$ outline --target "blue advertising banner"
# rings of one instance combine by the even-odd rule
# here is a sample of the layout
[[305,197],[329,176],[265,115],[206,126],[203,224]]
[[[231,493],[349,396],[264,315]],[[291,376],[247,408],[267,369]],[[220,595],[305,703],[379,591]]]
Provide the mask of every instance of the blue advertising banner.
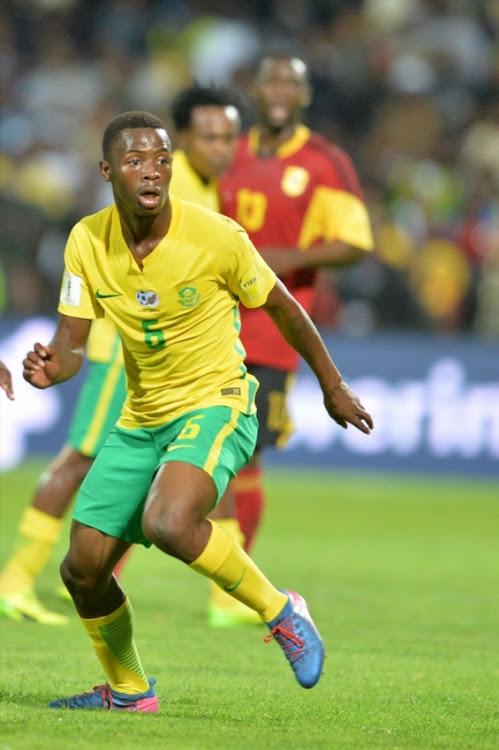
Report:
[[[357,339],[325,334],[326,344],[346,381],[359,396],[375,420],[375,429],[369,437],[352,428],[343,430],[330,419],[323,406],[321,392],[312,374],[304,364],[299,372],[290,397],[290,406],[296,430],[285,450],[266,452],[267,464],[311,467],[467,474],[499,477],[499,345],[467,337],[433,337],[411,333],[379,334]],[[27,456],[35,454],[55,454],[64,443],[84,371],[71,381],[45,391],[37,391],[22,380],[22,360],[35,341],[48,342],[56,324],[52,319],[39,317],[21,320],[3,319],[0,323],[0,356],[13,371],[16,400],[12,403],[0,397],[0,465],[4,470],[14,466]]]
[[289,403],[296,430],[285,451],[273,451],[267,458],[274,463],[295,465],[302,463],[313,466],[475,474],[499,476],[499,346],[469,337],[438,337],[404,333],[400,334],[379,334],[360,339],[324,336],[328,349],[350,387],[357,393],[374,418],[375,428],[369,437],[350,427],[345,431],[329,419],[322,402],[322,394],[311,372],[304,365],[300,371]]

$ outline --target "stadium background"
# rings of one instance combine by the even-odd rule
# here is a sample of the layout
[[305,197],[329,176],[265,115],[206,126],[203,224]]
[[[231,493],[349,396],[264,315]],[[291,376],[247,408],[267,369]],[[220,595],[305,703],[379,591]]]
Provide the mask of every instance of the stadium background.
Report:
[[245,123],[252,120],[247,90],[256,59],[266,52],[283,49],[303,56],[310,65],[314,97],[305,122],[349,150],[361,177],[376,237],[377,253],[361,266],[338,273],[322,273],[315,317],[345,375],[372,410],[378,427],[368,442],[325,422],[318,393],[305,369],[300,373],[292,402],[298,430],[285,454],[268,454],[269,463],[494,474],[499,456],[499,101],[498,4],[492,0],[344,0],[242,0],[236,4],[227,0],[85,0],[6,0],[0,12],[1,63],[0,180],[0,354],[14,371],[17,400],[13,405],[2,398],[0,456],[3,468],[12,467],[28,454],[55,453],[63,442],[80,379],[43,393],[28,388],[20,378],[19,361],[35,339],[46,340],[53,327],[65,238],[74,221],[108,203],[111,198],[97,171],[102,129],[112,116],[127,109],[146,109],[168,118],[168,104],[178,90],[195,79],[205,83],[230,83],[238,88],[245,103]]

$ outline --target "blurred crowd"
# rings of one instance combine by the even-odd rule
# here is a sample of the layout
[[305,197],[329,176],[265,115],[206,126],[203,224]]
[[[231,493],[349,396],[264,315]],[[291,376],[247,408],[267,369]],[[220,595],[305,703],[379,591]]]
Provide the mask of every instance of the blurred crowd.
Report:
[[314,96],[305,123],[348,150],[360,175],[376,238],[376,254],[359,266],[334,274],[322,273],[315,318],[319,325],[355,335],[386,328],[409,328],[441,333],[461,331],[499,339],[499,3],[495,0],[243,0],[61,0],[4,0],[0,12],[0,202],[0,311],[11,314],[53,313],[56,307],[67,232],[79,218],[108,204],[112,198],[98,171],[103,128],[113,116],[128,109],[145,109],[168,119],[168,105],[178,90],[195,80],[207,84],[229,84],[237,88],[244,104],[244,124],[251,123],[250,83],[257,59],[269,51],[295,52],[309,63]]

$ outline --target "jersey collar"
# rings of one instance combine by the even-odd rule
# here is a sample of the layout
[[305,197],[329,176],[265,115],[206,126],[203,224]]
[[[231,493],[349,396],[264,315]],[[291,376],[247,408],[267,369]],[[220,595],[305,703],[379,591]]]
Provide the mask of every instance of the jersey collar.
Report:
[[[294,134],[286,141],[281,144],[277,150],[275,155],[279,158],[286,158],[293,155],[303,147],[310,137],[311,133],[310,129],[304,125],[301,124],[296,127]],[[260,138],[260,131],[258,127],[253,127],[249,130],[248,137],[249,149],[251,153],[256,154],[258,153]]]

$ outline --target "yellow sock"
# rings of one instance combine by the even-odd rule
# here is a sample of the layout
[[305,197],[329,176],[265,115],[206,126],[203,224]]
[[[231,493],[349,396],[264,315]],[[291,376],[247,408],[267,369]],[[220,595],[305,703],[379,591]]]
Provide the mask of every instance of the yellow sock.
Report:
[[[234,605],[238,606],[234,598],[225,592],[214,580],[210,580],[210,604],[218,609],[231,609]],[[217,519],[216,523],[232,535],[232,536],[242,548],[243,547],[245,539],[240,527],[238,520],[234,518],[229,518],[225,519]]]
[[6,563],[0,575],[0,595],[6,596],[11,594],[33,589],[35,580],[46,566],[55,545],[59,541],[62,523],[61,519],[56,518],[31,506],[26,508],[19,523],[18,529],[23,539],[14,553]]
[[111,688],[118,692],[132,695],[147,691],[149,687],[134,640],[133,611],[128,596],[120,607],[110,614],[99,618],[87,619],[80,618],[85,630],[90,637],[94,649],[105,671]]
[[227,518],[223,519],[218,519],[214,522],[224,529],[235,539],[239,546],[243,547],[245,539],[244,535],[241,530],[239,522],[236,518]]
[[265,622],[272,620],[280,612],[287,602],[287,597],[273,586],[250,558],[227,531],[217,524],[208,519],[212,527],[212,532],[205,548],[201,554],[191,565],[193,569],[210,578],[235,598],[257,611]]

